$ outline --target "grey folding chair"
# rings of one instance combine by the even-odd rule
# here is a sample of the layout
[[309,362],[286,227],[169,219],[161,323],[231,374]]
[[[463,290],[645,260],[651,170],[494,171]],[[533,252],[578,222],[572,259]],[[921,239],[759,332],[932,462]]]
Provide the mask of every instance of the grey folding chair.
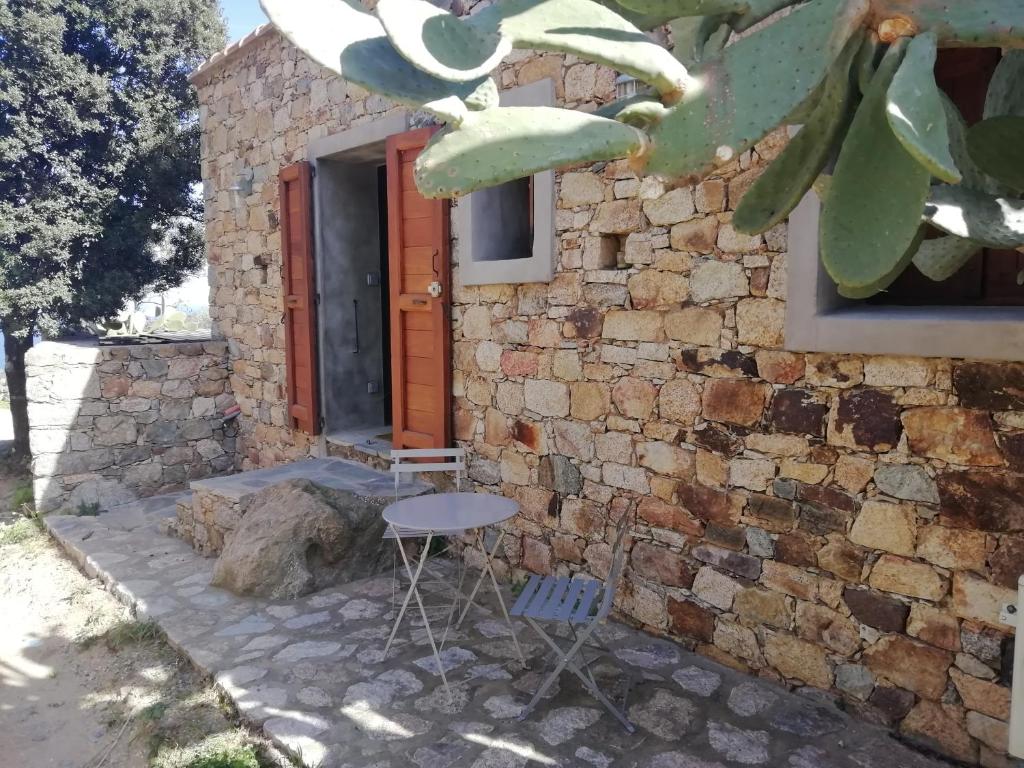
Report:
[[[466,454],[463,448],[449,449],[397,449],[391,451],[392,464],[391,469],[394,479],[395,500],[399,501],[403,477],[434,473],[454,473],[456,491],[460,491],[463,477],[466,470]],[[430,531],[410,528],[394,530],[390,525],[385,528],[383,538],[396,540],[396,547],[402,546],[402,540],[425,539]],[[434,581],[448,584],[449,580],[435,570],[426,565],[425,569]],[[399,579],[397,547],[394,554],[393,571],[395,590]],[[462,574],[461,559],[457,564],[459,571],[458,583],[461,587]],[[445,547],[431,557],[447,553],[450,547]],[[393,592],[393,603],[397,603],[397,592]],[[459,536],[459,531],[449,535]]]
[[[625,559],[625,544],[629,514],[624,514],[618,525],[609,575],[604,582],[580,575],[571,577],[531,576],[511,610],[511,615],[522,617],[555,653],[557,663],[518,718],[524,719],[532,712],[547,690],[567,667],[580,679],[585,689],[595,698],[631,733],[636,729],[626,716],[626,706],[632,679],[627,670],[619,665],[627,675],[627,683],[621,708],[617,708],[601,690],[593,676],[585,650],[596,651],[598,656],[607,654],[618,663],[614,655],[594,633],[598,626],[606,621],[611,609]],[[574,642],[565,650],[541,627],[541,622],[567,624]],[[588,643],[592,636],[598,644]],[[583,625],[583,630],[577,631],[578,625]]]

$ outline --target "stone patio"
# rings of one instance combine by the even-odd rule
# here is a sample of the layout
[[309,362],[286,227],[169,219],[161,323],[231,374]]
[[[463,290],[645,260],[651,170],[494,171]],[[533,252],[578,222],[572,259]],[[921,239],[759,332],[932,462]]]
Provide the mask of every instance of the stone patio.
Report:
[[[639,728],[629,735],[570,677],[564,676],[550,698],[524,723],[515,718],[540,680],[544,667],[541,645],[523,624],[520,637],[532,669],[520,669],[505,625],[484,607],[472,613],[462,629],[450,637],[442,656],[455,699],[446,696],[423,633],[404,626],[388,659],[380,658],[392,617],[392,579],[366,579],[286,603],[239,598],[208,585],[215,561],[198,555],[185,542],[160,534],[160,523],[173,515],[181,495],[167,495],[120,506],[96,517],[49,516],[45,522],[52,534],[90,575],[98,576],[141,617],[152,618],[197,666],[213,676],[243,714],[307,766],[326,768],[449,768],[518,768],[529,765],[617,768],[721,768],[750,765],[814,768],[916,768],[947,765],[910,750],[876,727],[850,719],[821,694],[800,695],[776,684],[747,677],[667,642],[613,622],[604,628],[604,639],[637,674],[628,713]],[[620,679],[616,667],[604,661],[594,668],[600,681],[615,688]]]

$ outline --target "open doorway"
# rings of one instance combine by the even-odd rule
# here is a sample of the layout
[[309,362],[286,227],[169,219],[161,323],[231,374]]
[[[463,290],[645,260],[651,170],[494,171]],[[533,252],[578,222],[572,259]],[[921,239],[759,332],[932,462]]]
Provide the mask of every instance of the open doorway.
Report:
[[323,430],[328,440],[384,456],[391,450],[391,361],[389,324],[390,302],[389,298],[387,177],[382,145],[378,154],[366,150],[318,159],[316,170],[317,228],[320,305]]

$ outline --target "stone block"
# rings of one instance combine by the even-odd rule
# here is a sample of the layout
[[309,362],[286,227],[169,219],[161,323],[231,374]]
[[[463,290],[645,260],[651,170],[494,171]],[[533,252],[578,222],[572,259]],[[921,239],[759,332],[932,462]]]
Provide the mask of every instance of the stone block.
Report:
[[933,504],[939,503],[939,497],[937,485],[924,468],[916,465],[904,465],[886,464],[878,468],[874,475],[875,484],[881,492],[896,498]]
[[681,481],[676,487],[677,497],[680,504],[694,515],[703,520],[729,525],[734,525],[739,522],[743,504],[743,498],[738,494],[705,486],[697,482]]
[[686,426],[692,425],[700,414],[701,410],[701,398],[695,386],[686,379],[674,379],[665,383],[660,390],[658,400],[658,410],[661,418],[674,423]]
[[870,573],[869,584],[873,587],[880,590],[933,601],[940,601],[947,591],[947,583],[932,567],[889,554],[881,556]]
[[694,583],[695,573],[682,554],[651,542],[641,541],[635,544],[631,553],[631,564],[635,574],[656,584],[675,587],[689,587]]
[[591,231],[601,234],[627,234],[641,229],[642,225],[641,205],[639,200],[633,199],[623,199],[600,203],[590,225]]
[[961,648],[959,623],[956,618],[945,611],[922,603],[913,603],[911,607],[906,629],[908,634],[940,648],[956,652]]
[[1024,364],[1016,363],[1000,363],[966,362],[954,367],[952,379],[953,388],[961,404],[966,407],[987,411],[1011,411],[1024,410]]
[[855,623],[836,611],[824,606],[802,601],[797,601],[796,619],[797,633],[801,638],[819,645],[823,645],[838,654],[851,657],[860,647],[859,629]]
[[953,592],[952,607],[954,614],[962,618],[976,620],[994,627],[1003,627],[999,617],[1003,606],[1016,603],[1016,590],[1000,587],[970,574],[957,572],[953,577]]
[[607,462],[602,466],[602,478],[605,483],[613,487],[645,494],[650,492],[650,485],[647,474],[642,468],[628,466]]
[[564,456],[556,455],[550,455],[543,458],[540,463],[538,470],[538,480],[541,486],[554,491],[563,496],[570,495],[579,495],[583,487],[583,481],[579,469]]
[[838,456],[834,471],[834,481],[847,491],[854,494],[862,492],[871,479],[876,463],[871,459],[847,455]]
[[863,659],[865,664],[876,676],[887,680],[898,686],[912,691],[926,699],[939,700],[946,688],[948,671],[953,661],[953,654],[899,635],[888,635],[866,650]]
[[604,201],[605,191],[604,184],[600,177],[595,174],[587,172],[567,172],[560,175],[559,192],[559,204],[565,207],[573,207],[600,203]]
[[559,417],[568,415],[570,411],[570,397],[569,388],[565,383],[548,380],[526,379],[524,386],[525,407],[543,416],[552,416]]
[[1019,575],[1024,573],[1024,537],[1018,536],[1002,536],[997,549],[989,558],[992,580],[996,585],[1012,589],[1017,589]]
[[712,309],[697,307],[687,307],[680,310],[667,313],[664,318],[664,324],[666,335],[671,339],[700,346],[715,347],[719,346],[723,323],[723,319],[720,313]]
[[758,644],[756,633],[749,628],[731,621],[720,619],[716,625],[713,640],[715,646],[730,655],[744,660],[756,668],[764,667],[765,662],[764,657]]
[[670,239],[671,247],[679,251],[702,254],[712,254],[715,250],[719,226],[718,219],[712,216],[695,219],[672,226],[670,233]]
[[588,381],[574,382],[570,385],[570,412],[573,418],[589,421],[595,420],[607,415],[610,410],[611,397],[607,385],[598,382]]
[[742,266],[738,263],[709,260],[695,264],[691,271],[690,284],[690,294],[693,301],[698,304],[722,299],[747,296],[749,292],[748,278]]
[[752,298],[739,300],[736,309],[737,342],[769,349],[783,346],[784,341],[785,303],[771,298]]
[[761,574],[761,560],[755,557],[708,544],[702,544],[693,548],[691,553],[693,557],[700,561],[720,569],[751,580],[756,580]]
[[638,503],[637,514],[639,519],[654,527],[676,531],[691,536],[700,536],[703,531],[703,525],[701,521],[683,508],[652,497],[645,497]]
[[966,718],[967,731],[971,736],[998,753],[1005,754],[1008,748],[1009,738],[1009,732],[1007,723],[978,712],[968,711]]
[[629,377],[624,377],[617,382],[611,393],[612,400],[621,415],[630,418],[645,420],[650,418],[659,390],[647,380]]
[[1000,466],[1004,463],[993,436],[990,416],[982,411],[948,407],[924,407],[911,409],[903,413],[903,424],[913,453],[959,465]]
[[1008,532],[1024,531],[1024,506],[1019,502],[1024,496],[1024,475],[1002,472],[993,473],[974,470],[946,472],[938,476],[941,518],[944,524],[987,531]]
[[932,525],[921,529],[916,551],[918,557],[940,566],[954,570],[971,570],[982,571],[985,566],[987,547],[987,538],[985,534],[977,531]]
[[778,671],[784,678],[799,680],[819,688],[830,688],[833,681],[833,674],[824,648],[781,632],[765,632],[764,651],[765,657],[769,665]]
[[755,625],[767,625],[782,629],[789,629],[792,623],[793,615],[786,596],[781,593],[765,589],[755,588],[747,588],[735,595],[732,609],[744,623]]
[[978,749],[961,721],[950,716],[946,708],[934,701],[921,700],[907,715],[900,725],[900,732],[912,742],[961,761],[974,764],[977,760]]
[[768,418],[771,426],[774,431],[792,434],[809,435],[822,438],[825,433],[825,426],[828,413],[828,406],[818,401],[818,397],[811,391],[800,389],[785,389],[774,392]]
[[830,421],[828,438],[830,443],[844,446],[882,452],[890,450],[897,445],[902,433],[902,424],[899,417],[900,408],[891,395],[877,390],[868,389],[841,392],[838,398],[837,406]]
[[967,709],[979,712],[985,715],[1004,721],[1008,721],[1010,717],[1010,689],[995,683],[972,677],[955,668],[950,670],[950,676]]
[[819,577],[796,567],[773,561],[764,561],[762,568],[761,584],[770,589],[790,595],[808,601],[815,601],[818,595]]
[[797,508],[793,503],[784,499],[758,494],[751,494],[745,516],[756,522],[767,530],[777,533],[788,531],[794,527],[797,519]]
[[843,535],[834,533],[827,536],[828,543],[817,552],[816,557],[817,566],[848,582],[859,582],[867,554],[863,549],[851,543]]
[[627,341],[660,341],[664,339],[663,316],[661,312],[646,310],[611,310],[605,315],[602,336],[607,339]]
[[854,543],[872,549],[885,551],[910,557],[914,556],[917,533],[917,524],[916,515],[912,507],[875,501],[865,501],[850,531],[850,540]]
[[715,614],[711,611],[689,600],[680,600],[669,596],[667,606],[670,628],[673,633],[705,642],[711,642],[714,634]]
[[693,581],[692,590],[695,595],[704,602],[723,610],[731,610],[735,596],[744,589],[743,584],[705,564],[699,569]]
[[672,477],[692,477],[695,463],[694,452],[679,447],[663,441],[641,442],[636,445],[636,453],[639,464],[661,475]]
[[768,385],[745,380],[711,379],[706,382],[702,398],[702,410],[704,417],[709,420],[729,423],[744,426],[753,426],[760,421],[770,389]]
[[681,187],[672,190],[657,199],[646,200],[643,204],[643,210],[650,223],[656,226],[663,226],[675,224],[691,219],[695,213],[693,195],[690,189],[685,187]]

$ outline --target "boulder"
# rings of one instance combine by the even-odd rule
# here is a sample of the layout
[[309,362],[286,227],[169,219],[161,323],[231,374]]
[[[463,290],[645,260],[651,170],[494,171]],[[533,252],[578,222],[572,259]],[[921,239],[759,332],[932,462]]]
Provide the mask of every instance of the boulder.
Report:
[[392,567],[392,544],[381,539],[386,525],[381,515],[388,499],[362,497],[349,492],[327,488],[304,479],[295,479],[270,486],[253,497],[243,518],[216,562],[212,584],[238,594],[276,599],[291,599],[338,584],[378,574]]

